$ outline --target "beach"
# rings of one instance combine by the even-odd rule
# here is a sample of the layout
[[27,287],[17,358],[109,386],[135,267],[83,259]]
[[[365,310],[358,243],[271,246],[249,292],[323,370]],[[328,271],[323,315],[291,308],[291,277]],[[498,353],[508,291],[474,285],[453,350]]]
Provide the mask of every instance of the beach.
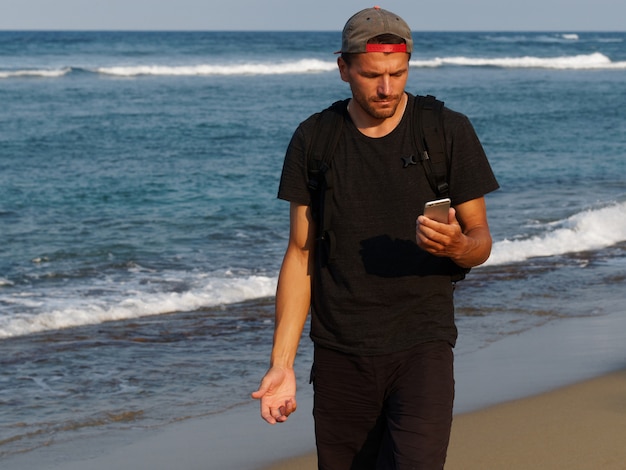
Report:
[[[482,469],[624,469],[626,450],[622,443],[626,420],[626,316],[621,312],[612,315],[564,320],[508,337],[480,350],[456,357],[457,399],[447,469]],[[259,418],[257,404],[253,401],[218,415],[190,420],[148,432],[133,432],[85,441],[63,443],[5,460],[3,468],[14,470],[31,468],[63,470],[126,468],[141,469],[215,469],[226,470],[293,469],[303,470],[315,468],[313,424],[310,412],[312,402],[310,389],[302,389],[299,395],[299,410],[286,424],[269,426]]]

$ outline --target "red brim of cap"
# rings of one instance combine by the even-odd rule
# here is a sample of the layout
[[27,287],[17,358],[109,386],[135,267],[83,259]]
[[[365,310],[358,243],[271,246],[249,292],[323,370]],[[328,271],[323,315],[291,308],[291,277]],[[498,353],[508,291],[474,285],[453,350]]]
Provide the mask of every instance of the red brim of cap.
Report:
[[[389,53],[402,52],[407,53],[407,48],[406,44],[366,44],[366,52],[378,52]],[[340,54],[344,51],[335,51],[335,54]]]
[[403,52],[407,52],[407,48],[406,44],[366,44],[366,52],[379,52],[388,53]]

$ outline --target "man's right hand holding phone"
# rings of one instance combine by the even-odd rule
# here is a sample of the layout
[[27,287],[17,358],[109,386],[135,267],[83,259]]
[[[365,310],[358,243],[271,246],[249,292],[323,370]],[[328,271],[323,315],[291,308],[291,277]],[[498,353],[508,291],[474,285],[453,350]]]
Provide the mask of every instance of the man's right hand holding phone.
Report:
[[451,258],[458,265],[467,269],[483,263],[488,259],[491,250],[492,242],[487,221],[484,198],[478,198],[461,204],[457,207],[448,209],[448,223],[442,223],[423,215],[419,216],[416,221],[416,242],[419,247],[434,256]]

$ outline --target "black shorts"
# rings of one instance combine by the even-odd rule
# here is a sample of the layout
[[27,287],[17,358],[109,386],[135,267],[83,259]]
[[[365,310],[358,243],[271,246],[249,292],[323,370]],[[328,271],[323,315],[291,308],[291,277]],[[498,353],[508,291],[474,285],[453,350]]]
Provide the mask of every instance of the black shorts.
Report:
[[451,426],[454,394],[453,361],[452,347],[446,342],[431,342],[419,345],[407,351],[381,356],[367,357],[355,356],[316,346],[312,374],[314,389],[314,417],[319,469],[325,470],[410,469],[442,469],[445,461]]

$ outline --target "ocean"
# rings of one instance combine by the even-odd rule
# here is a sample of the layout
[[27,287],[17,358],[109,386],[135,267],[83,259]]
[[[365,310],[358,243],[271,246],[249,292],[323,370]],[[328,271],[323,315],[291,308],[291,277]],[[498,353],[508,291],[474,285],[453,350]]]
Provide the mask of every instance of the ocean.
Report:
[[[268,364],[273,324],[273,294],[288,235],[288,204],[275,198],[285,149],[297,124],[334,101],[349,97],[349,88],[338,76],[334,51],[339,48],[340,32],[0,32],[0,459],[90,437],[158,428],[192,418],[221,414],[248,402]],[[458,356],[483,348],[510,335],[574,317],[623,314],[626,275],[626,32],[416,33],[407,91],[434,95],[471,118],[502,188],[486,197],[494,244],[492,258],[457,285]],[[300,387],[306,389],[312,349],[305,330],[297,363]]]

